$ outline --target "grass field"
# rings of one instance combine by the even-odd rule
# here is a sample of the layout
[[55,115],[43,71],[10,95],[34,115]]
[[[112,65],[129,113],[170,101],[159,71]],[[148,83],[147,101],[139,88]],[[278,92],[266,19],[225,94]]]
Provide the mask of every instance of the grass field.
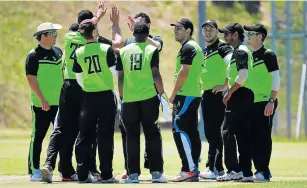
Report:
[[[273,178],[271,183],[263,184],[256,183],[252,184],[224,183],[219,183],[211,181],[205,181],[198,183],[192,183],[196,188],[205,187],[265,187],[307,187],[307,142],[301,141],[303,142],[274,142],[271,167]],[[39,183],[29,183],[27,174],[27,159],[29,143],[29,139],[31,132],[30,130],[12,129],[0,129],[0,187],[45,187],[50,185]],[[164,164],[165,174],[170,178],[176,175],[180,169],[180,161],[172,136],[172,132],[169,130],[162,130],[164,153]],[[124,170],[123,166],[124,162],[122,151],[121,137],[119,132],[115,135],[114,170],[114,174],[119,176]],[[185,187],[191,184],[184,183],[176,184],[172,183],[165,185],[151,185],[147,180],[150,178],[148,170],[142,169],[142,179],[144,180],[141,185],[124,185],[127,186],[142,186],[143,183],[150,187],[170,187],[174,186]],[[204,170],[205,161],[208,148],[208,144],[203,141],[202,154],[201,170]],[[41,156],[41,164],[44,162],[46,154],[47,145],[49,138],[49,133],[45,140]],[[56,181],[53,183],[57,187],[64,188],[69,184]],[[74,182],[72,186],[80,187],[86,185],[80,185]],[[57,171],[55,173],[54,180],[59,180]],[[108,185],[111,187],[117,187],[120,185]],[[144,146],[144,140],[142,136],[142,146]],[[142,154],[144,150],[144,147],[142,147]],[[94,187],[98,185],[90,185]],[[144,163],[142,159],[141,164]]]

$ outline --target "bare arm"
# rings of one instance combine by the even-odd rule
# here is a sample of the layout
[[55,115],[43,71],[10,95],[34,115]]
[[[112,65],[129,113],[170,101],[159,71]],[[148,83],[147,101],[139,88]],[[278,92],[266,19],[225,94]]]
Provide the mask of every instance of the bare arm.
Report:
[[119,11],[117,7],[113,6],[112,9],[112,11],[110,15],[110,19],[113,24],[112,27],[112,47],[114,48],[118,48],[122,47],[124,42],[123,41],[121,30],[119,26]]
[[119,71],[118,74],[118,85],[119,95],[122,100],[123,97],[123,90],[124,76],[124,72],[123,71]]
[[40,101],[45,100],[45,99],[42,93],[38,84],[36,76],[30,75],[25,76],[27,77],[27,80],[29,85],[32,90],[37,96],[40,100]]
[[161,48],[161,46],[160,42],[156,41],[151,38],[147,37],[147,38],[146,42],[156,47],[157,47],[158,50],[162,49]]
[[163,94],[164,92],[164,90],[162,78],[160,74],[159,69],[158,67],[153,67],[152,70],[153,77],[155,84],[155,85],[157,89],[159,94]]
[[189,73],[189,72],[191,65],[183,64],[182,65],[180,71],[179,71],[175,86],[172,93],[172,97],[173,95],[174,97],[181,88],[184,84],[186,80]]

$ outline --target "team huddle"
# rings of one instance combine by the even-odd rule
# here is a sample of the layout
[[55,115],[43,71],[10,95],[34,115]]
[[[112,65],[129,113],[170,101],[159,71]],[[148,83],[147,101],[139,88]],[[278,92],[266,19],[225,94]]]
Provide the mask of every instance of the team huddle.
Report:
[[[114,89],[113,77],[118,77],[118,86],[120,111],[119,118],[125,164],[125,173],[121,176],[125,183],[139,183],[140,169],[140,136],[142,127],[145,137],[144,167],[150,170],[153,183],[167,183],[168,179],[164,176],[163,145],[158,121],[160,104],[165,118],[172,121],[174,139],[181,162],[179,173],[172,181],[177,182],[198,182],[200,178],[221,181],[239,181],[244,182],[269,181],[272,176],[269,167],[272,149],[271,131],[273,118],[277,105],[277,97],[280,81],[279,69],[275,53],[264,47],[263,43],[267,35],[267,29],[262,24],[254,24],[250,26],[242,26],[238,23],[232,23],[221,29],[215,20],[209,20],[202,24],[202,32],[207,46],[203,48],[193,39],[194,25],[190,19],[182,18],[169,25],[174,27],[175,40],[182,45],[177,55],[174,86],[169,98],[165,92],[159,69],[159,58],[163,45],[162,37],[150,35],[151,20],[147,14],[142,12],[128,18],[130,23],[129,28],[133,34],[132,38],[123,40],[119,23],[119,9],[112,7],[110,18],[112,25],[112,41],[99,35],[98,24],[107,11],[102,0],[98,6],[96,16],[89,10],[80,11],[77,18],[78,22],[71,25],[64,37],[64,51],[56,47],[57,30],[62,29],[61,25],[47,22],[40,24],[33,35],[40,44],[28,54],[26,61],[26,76],[31,89],[32,129],[28,163],[28,169],[31,181],[42,181],[51,183],[58,152],[60,157],[58,168],[62,181],[77,181],[81,183],[116,183],[120,182],[113,175],[114,131],[118,102]],[[206,169],[202,172],[199,166],[201,153],[201,141],[198,128],[198,110],[201,106],[205,132],[209,147]],[[55,128],[50,137],[46,161],[40,170],[40,157],[43,140],[51,122]],[[77,164],[76,169],[71,165],[74,147]],[[219,32],[224,34],[225,42],[217,37]],[[96,165],[97,147],[99,162],[99,172]],[[243,44],[245,37],[252,50]],[[252,173],[252,161],[257,172]],[[223,165],[223,152],[224,157],[225,171]],[[173,105],[172,112],[169,104]]]

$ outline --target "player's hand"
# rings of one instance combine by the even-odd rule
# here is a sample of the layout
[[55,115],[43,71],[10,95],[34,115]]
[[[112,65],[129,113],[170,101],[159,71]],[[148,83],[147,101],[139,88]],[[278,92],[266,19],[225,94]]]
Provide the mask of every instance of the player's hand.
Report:
[[158,97],[162,105],[162,109],[163,115],[166,120],[171,120],[172,118],[170,112],[170,106],[167,95],[164,93],[160,94],[158,94]]
[[223,102],[225,105],[226,105],[230,98],[231,98],[232,94],[228,92],[228,93],[224,95]]
[[115,5],[114,7],[113,5],[112,10],[110,14],[110,19],[113,24],[114,25],[118,25],[119,23],[119,10]]
[[128,18],[129,22],[127,23],[129,28],[131,32],[134,32],[134,28],[135,24],[141,21],[143,19],[141,17],[136,19],[134,19],[130,16],[128,16]]
[[224,92],[227,88],[223,85],[216,85],[218,86],[214,86],[212,90],[212,93],[217,94],[219,92]]
[[43,111],[49,111],[50,109],[50,107],[48,103],[45,99],[44,99],[40,100],[40,101],[42,108]]
[[265,116],[271,116],[273,114],[274,108],[274,103],[272,103],[268,102],[265,108],[264,113]]
[[100,0],[100,2],[99,2],[96,16],[98,19],[99,20],[106,14],[107,10],[107,8],[105,8],[105,1],[104,0]]
[[174,103],[175,95],[171,95],[171,97],[169,99],[169,103],[173,104]]

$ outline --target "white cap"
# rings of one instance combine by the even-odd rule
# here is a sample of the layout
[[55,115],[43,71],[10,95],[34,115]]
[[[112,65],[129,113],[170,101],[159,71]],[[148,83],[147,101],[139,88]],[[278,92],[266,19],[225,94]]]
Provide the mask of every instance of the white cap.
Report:
[[58,24],[54,24],[49,22],[46,22],[41,24],[37,27],[37,31],[32,35],[35,36],[36,36],[44,32],[49,31],[53,31],[57,30],[62,29],[62,25]]

